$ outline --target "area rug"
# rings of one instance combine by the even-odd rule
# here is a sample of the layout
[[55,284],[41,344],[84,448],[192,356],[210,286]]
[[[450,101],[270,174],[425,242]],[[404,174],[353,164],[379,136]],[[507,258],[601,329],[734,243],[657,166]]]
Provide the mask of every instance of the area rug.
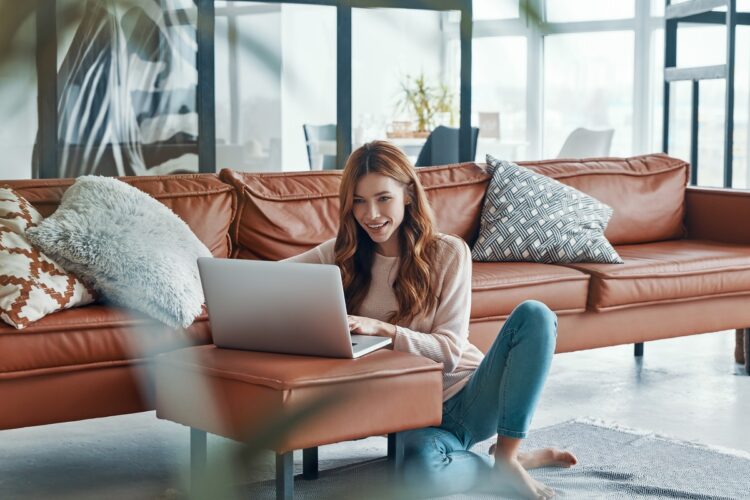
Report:
[[[521,451],[550,446],[569,450],[577,456],[578,464],[571,468],[548,467],[530,470],[530,476],[556,490],[556,498],[597,499],[647,498],[652,499],[733,499],[750,498],[750,453],[673,439],[669,437],[590,418],[583,418],[533,430],[522,443]],[[299,476],[295,478],[295,499],[389,498],[395,495],[382,487],[386,484],[387,465],[382,458],[374,458],[368,461],[321,471],[320,478],[313,481],[302,480]],[[264,481],[245,486],[244,490],[251,498],[274,499],[274,481]],[[519,497],[500,494],[475,492],[441,497],[449,500],[510,499]],[[489,440],[477,445],[473,450],[485,454],[494,440]]]

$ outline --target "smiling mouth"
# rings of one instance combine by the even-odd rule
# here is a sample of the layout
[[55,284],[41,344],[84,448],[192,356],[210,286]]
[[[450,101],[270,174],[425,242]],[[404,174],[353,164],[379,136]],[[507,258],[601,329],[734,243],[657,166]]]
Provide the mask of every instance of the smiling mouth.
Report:
[[389,222],[385,222],[379,225],[374,225],[366,224],[366,227],[371,230],[374,231],[380,230],[381,229],[385,227],[388,223]]

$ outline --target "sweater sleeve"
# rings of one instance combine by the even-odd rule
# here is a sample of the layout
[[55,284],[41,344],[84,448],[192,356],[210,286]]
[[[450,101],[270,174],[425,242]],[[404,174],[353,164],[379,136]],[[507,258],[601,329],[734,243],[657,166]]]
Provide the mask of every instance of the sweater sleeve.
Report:
[[394,346],[396,350],[412,353],[443,363],[443,371],[448,374],[455,369],[468,342],[471,298],[471,253],[466,242],[461,239],[457,249],[452,245],[453,255],[445,264],[446,273],[440,291],[439,299],[431,332],[419,332],[397,325]]
[[331,239],[300,254],[281,260],[281,262],[314,263],[312,264],[330,264],[334,263],[334,257],[333,250],[335,242],[335,239]]

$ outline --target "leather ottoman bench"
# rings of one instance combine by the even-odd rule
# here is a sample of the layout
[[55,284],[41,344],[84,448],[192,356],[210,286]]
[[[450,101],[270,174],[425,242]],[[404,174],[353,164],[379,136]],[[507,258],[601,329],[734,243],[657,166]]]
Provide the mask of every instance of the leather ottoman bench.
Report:
[[156,360],[155,386],[157,417],[190,426],[191,472],[194,478],[206,465],[206,432],[245,442],[267,430],[272,423],[314,410],[307,418],[301,418],[268,446],[276,452],[276,499],[291,499],[293,495],[293,450],[303,449],[303,478],[310,479],[317,477],[317,446],[388,433],[388,457],[397,469],[403,458],[403,444],[399,432],[439,424],[442,417],[442,365],[425,358],[384,348],[358,359],[340,359],[223,349],[208,345],[188,348],[159,355]]

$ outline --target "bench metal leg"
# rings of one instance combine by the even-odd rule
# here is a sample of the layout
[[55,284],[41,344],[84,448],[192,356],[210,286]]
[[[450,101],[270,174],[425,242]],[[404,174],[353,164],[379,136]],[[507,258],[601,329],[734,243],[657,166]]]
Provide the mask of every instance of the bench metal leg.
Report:
[[743,365],[745,364],[744,347],[744,335],[745,329],[735,329],[735,347],[734,354],[735,362]]
[[191,484],[191,491],[196,492],[196,488],[200,479],[204,476],[207,459],[207,435],[205,431],[190,427],[190,444]]
[[276,454],[276,500],[292,500],[294,496],[294,473],[293,450],[282,454]]
[[388,436],[388,460],[392,462],[392,469],[397,472],[401,470],[404,462],[404,438],[403,433],[390,433]]
[[643,356],[643,345],[645,345],[641,342],[642,343],[635,343],[634,346],[634,356]]
[[313,447],[304,449],[303,450],[303,479],[308,480],[313,480],[318,479],[319,475],[318,452],[318,447]]

